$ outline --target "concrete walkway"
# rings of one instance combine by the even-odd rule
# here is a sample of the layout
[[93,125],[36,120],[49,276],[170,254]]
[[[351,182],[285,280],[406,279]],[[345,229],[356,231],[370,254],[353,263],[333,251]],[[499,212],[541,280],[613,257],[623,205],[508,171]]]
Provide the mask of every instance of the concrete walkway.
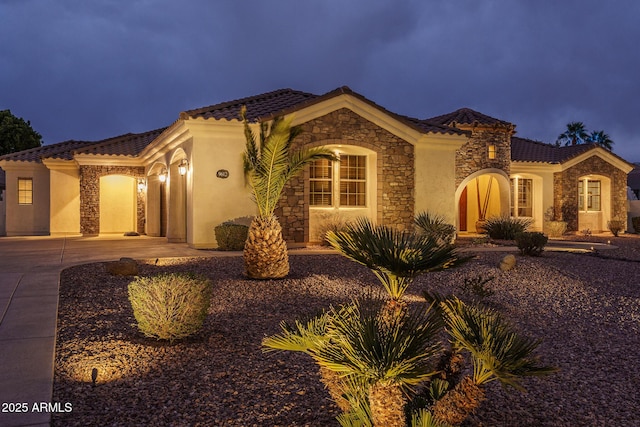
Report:
[[[232,255],[228,253],[190,249],[186,244],[169,244],[164,238],[136,237],[76,237],[62,238],[40,237],[0,238],[0,405],[0,426],[6,427],[23,426],[48,426],[50,422],[50,410],[63,409],[66,402],[52,402],[52,392],[59,281],[60,272],[69,266],[91,262],[115,260],[125,256],[137,259],[154,258]],[[613,247],[599,244],[561,241],[550,241],[547,250],[590,250],[593,245],[599,250]],[[328,249],[291,250],[289,254],[326,254],[335,252]],[[515,247],[495,247],[475,248],[472,250],[501,251],[518,251]]]
[[[145,258],[194,256],[212,256],[214,252],[191,249],[185,244],[168,244],[164,238],[134,237],[118,237],[89,238],[76,237],[64,238],[40,237],[0,238],[0,406],[0,426],[6,427],[21,426],[49,426],[51,408],[47,404],[52,403],[52,392],[59,281],[60,272],[67,267],[88,262],[116,260],[122,257]],[[62,410],[66,402],[61,402]]]

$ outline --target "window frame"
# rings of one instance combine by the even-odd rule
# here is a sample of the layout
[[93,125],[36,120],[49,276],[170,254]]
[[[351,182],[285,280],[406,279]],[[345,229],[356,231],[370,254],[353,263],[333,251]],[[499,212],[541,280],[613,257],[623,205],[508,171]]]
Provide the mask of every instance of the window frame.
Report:
[[[310,206],[323,207],[330,207],[334,206],[333,197],[334,181],[333,177],[334,171],[334,162],[327,159],[320,159],[311,163],[309,173],[309,202]],[[328,191],[323,188],[316,190],[314,183],[322,184],[320,183],[328,183]],[[328,171],[322,176],[316,176],[316,171],[319,169],[325,169]],[[316,203],[316,197],[320,198],[320,203]],[[324,163],[324,165],[318,165],[318,163]],[[326,199],[329,203],[323,203]]]
[[[332,207],[350,209],[348,208],[358,209],[367,208],[369,203],[369,183],[368,168],[369,156],[365,154],[354,154],[340,153],[340,162],[333,162],[322,159],[311,162],[309,176],[309,206],[315,208],[325,208]],[[329,162],[330,179],[325,176],[319,177],[315,175],[320,162]],[[317,191],[314,183],[323,183],[328,183],[329,191]],[[322,203],[326,195],[328,195],[329,203]],[[316,196],[320,199],[320,203],[316,200]],[[325,168],[327,166],[319,166]]]
[[[17,177],[17,201],[19,206],[26,206],[33,205],[33,177]],[[22,188],[23,182],[24,184],[29,183],[28,188]]]
[[[510,179],[511,203],[510,209],[512,218],[513,217],[533,218],[533,188],[534,180],[531,178],[514,177]],[[520,213],[525,210],[525,215]]]
[[[602,181],[597,179],[590,179],[586,178],[578,180],[577,186],[578,196],[578,212],[602,212]],[[593,190],[597,190],[597,194],[593,194]],[[597,208],[593,207],[596,203]]]

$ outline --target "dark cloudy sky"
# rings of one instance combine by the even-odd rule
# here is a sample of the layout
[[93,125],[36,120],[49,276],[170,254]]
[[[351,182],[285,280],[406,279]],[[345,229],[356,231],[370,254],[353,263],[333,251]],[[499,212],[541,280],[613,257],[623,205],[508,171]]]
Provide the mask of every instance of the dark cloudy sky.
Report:
[[569,121],[583,121],[588,130],[604,130],[614,141],[614,152],[631,161],[640,161],[640,0],[623,0],[180,0],[0,0],[0,106],[29,121],[48,144],[70,139],[97,140],[129,132],[142,132],[171,124],[182,111],[287,87],[320,94],[345,85],[391,111],[420,118],[433,117],[465,106],[516,124],[519,136],[553,143]]

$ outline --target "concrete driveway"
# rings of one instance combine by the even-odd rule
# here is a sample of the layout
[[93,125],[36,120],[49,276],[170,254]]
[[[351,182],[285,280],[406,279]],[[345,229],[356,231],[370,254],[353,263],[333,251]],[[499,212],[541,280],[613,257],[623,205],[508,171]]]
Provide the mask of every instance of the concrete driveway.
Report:
[[152,238],[144,236],[119,237],[70,237],[64,238],[42,237],[0,237],[0,405],[0,426],[49,426],[51,411],[64,410],[66,402],[52,402],[52,391],[59,281],[60,272],[66,267],[90,262],[116,260],[122,257],[129,257],[137,259],[195,256],[212,256],[213,252],[191,249],[185,244],[167,243],[165,238]]

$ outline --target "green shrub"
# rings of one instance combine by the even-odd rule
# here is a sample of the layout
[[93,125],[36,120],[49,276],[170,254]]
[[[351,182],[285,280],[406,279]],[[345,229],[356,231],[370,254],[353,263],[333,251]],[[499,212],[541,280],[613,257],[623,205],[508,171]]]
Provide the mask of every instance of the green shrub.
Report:
[[423,233],[434,238],[437,242],[451,244],[455,237],[456,230],[455,226],[448,224],[442,216],[430,214],[427,212],[421,212],[415,218],[414,222]]
[[543,252],[544,248],[548,241],[548,237],[542,233],[538,232],[521,232],[516,234],[515,239],[518,248],[524,256],[525,255],[536,256]]
[[607,226],[609,230],[616,237],[618,237],[618,234],[625,229],[625,222],[621,220],[612,220],[608,221]]
[[524,232],[533,222],[533,220],[529,218],[518,218],[502,215],[504,216],[497,216],[488,218],[484,227],[487,233],[492,239],[509,240],[514,240],[517,233]]
[[241,224],[237,224],[229,222],[225,222],[215,227],[215,236],[218,243],[218,249],[221,250],[238,251],[243,250],[248,233],[248,226]]
[[166,274],[153,277],[138,277],[128,285],[129,298],[139,330],[146,336],[171,341],[188,337],[199,330],[202,326],[210,304],[211,292],[211,284],[209,280],[191,275],[177,274]]
[[636,233],[640,233],[640,217],[632,217],[632,224],[634,229]]

